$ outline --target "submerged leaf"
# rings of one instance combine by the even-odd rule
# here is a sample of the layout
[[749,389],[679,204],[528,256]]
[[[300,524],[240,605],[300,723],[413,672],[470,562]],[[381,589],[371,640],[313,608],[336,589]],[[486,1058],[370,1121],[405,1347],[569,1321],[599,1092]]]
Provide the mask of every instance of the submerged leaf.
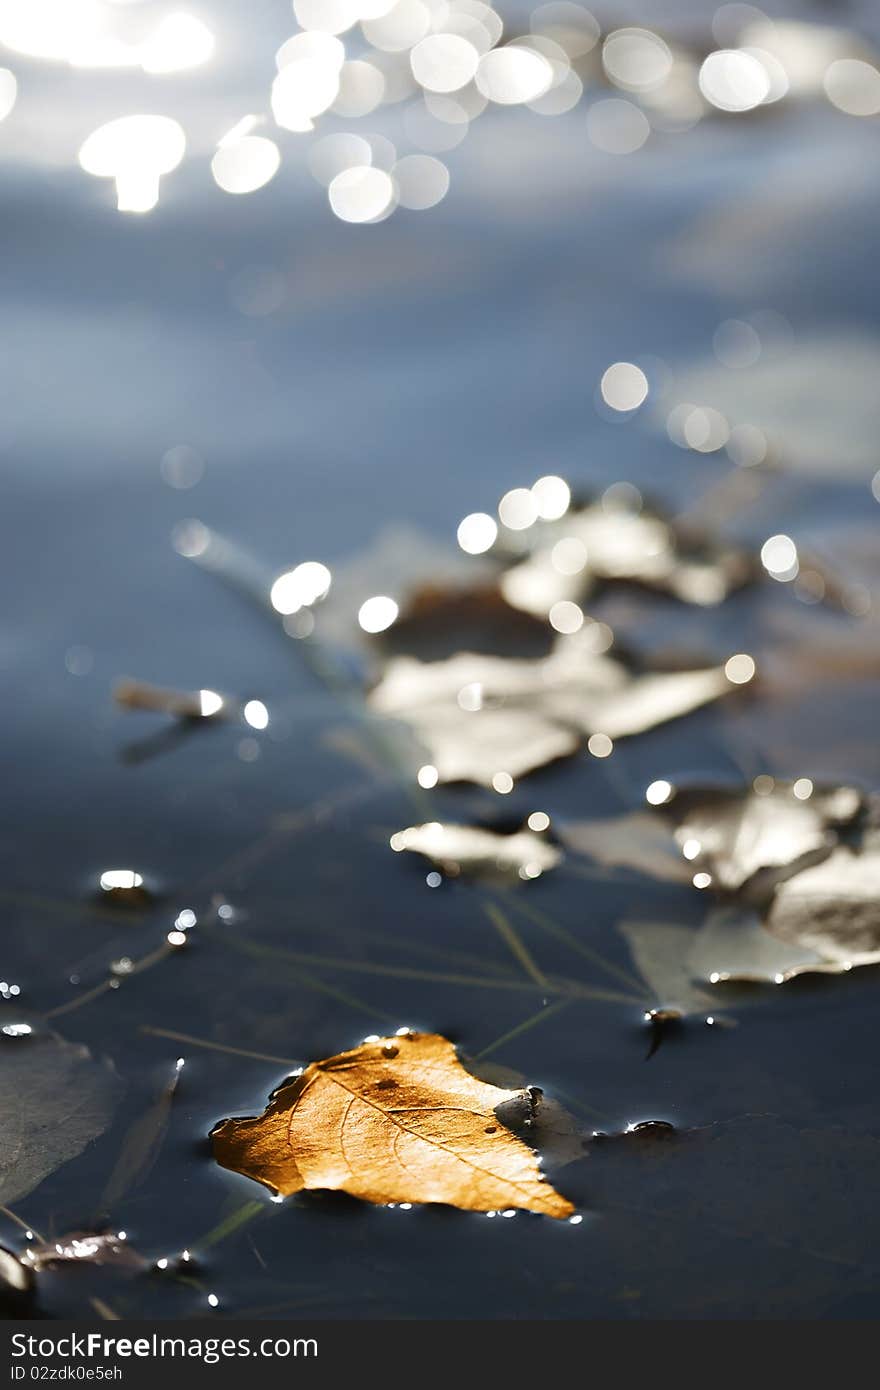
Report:
[[407,656],[392,657],[368,698],[372,709],[410,724],[442,782],[470,781],[490,786],[499,775],[516,778],[574,752],[591,734],[603,734],[613,739],[642,732],[714,700],[732,688],[723,668],[636,674],[619,659],[595,650],[592,633],[586,628],[574,636],[559,637],[546,659],[507,658],[464,652],[441,661],[423,662]]
[[391,848],[396,851],[411,851],[421,854],[451,878],[463,873],[481,877],[534,879],[557,866],[562,852],[546,836],[525,827],[505,835],[483,827],[429,822],[396,832],[391,838]]
[[217,1162],[286,1196],[304,1189],[342,1190],[369,1202],[443,1203],[475,1211],[522,1208],[563,1219],[574,1209],[541,1175],[537,1155],[499,1120],[498,1107],[535,1104],[529,1092],[506,1091],[476,1079],[463,1068],[451,1043],[440,1035],[408,1033],[364,1043],[350,1051],[314,1064],[275,1093],[262,1117],[222,1121],[211,1134]]
[[3,1131],[0,1140],[0,1202],[8,1206],[30,1192],[49,1174],[79,1153],[107,1128],[124,1085],[109,1062],[94,1061],[87,1048],[69,1043],[54,1035],[26,1035],[0,1039],[0,1112],[3,1116]]
[[709,875],[706,884],[727,892],[765,891],[802,868],[827,856],[837,843],[836,830],[855,821],[865,806],[863,796],[855,787],[815,787],[806,779],[788,783],[761,776],[750,789],[704,788],[670,789],[660,812],[674,823],[674,836],[693,872]]

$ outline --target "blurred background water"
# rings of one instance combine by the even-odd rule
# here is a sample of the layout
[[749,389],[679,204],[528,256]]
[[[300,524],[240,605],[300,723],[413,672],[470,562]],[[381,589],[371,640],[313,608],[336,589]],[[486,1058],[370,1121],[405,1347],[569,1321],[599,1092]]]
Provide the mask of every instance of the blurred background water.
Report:
[[[614,94],[596,78],[566,115],[493,106],[443,158],[452,180],[440,205],[366,226],[340,222],[307,166],[311,136],[259,127],[283,149],[280,173],[251,197],[226,196],[209,172],[217,140],[248,112],[266,113],[276,48],[297,29],[289,3],[221,0],[197,10],[217,39],[210,62],[184,73],[84,68],[4,49],[18,99],[1,127],[4,367],[0,381],[2,762],[0,971],[22,991],[3,1011],[38,1017],[106,978],[109,961],[146,954],[187,906],[212,927],[179,954],[52,1023],[114,1064],[128,1087],[115,1128],[25,1199],[21,1214],[45,1233],[112,1219],[151,1260],[202,1245],[200,1285],[75,1270],[46,1276],[40,1298],[48,1313],[88,1316],[95,1285],[118,1312],[192,1316],[215,1290],[223,1314],[429,1317],[860,1316],[877,1314],[875,972],[793,986],[738,1013],[736,1029],[691,1029],[647,1063],[640,1008],[579,1002],[496,1048],[541,999],[448,978],[510,965],[475,896],[458,884],[433,892],[386,844],[412,812],[402,787],[347,755],[351,723],[269,622],[174,551],[173,527],[194,515],[250,550],[270,574],[305,558],[338,567],[396,522],[452,544],[463,513],[493,510],[501,493],[553,472],[588,492],[626,478],[673,511],[685,511],[735,468],[726,451],[683,450],[668,437],[667,416],[686,401],[765,431],[785,464],[754,505],[718,520],[755,549],[774,531],[792,535],[861,595],[858,615],[815,610],[770,581],[714,610],[686,610],[661,600],[607,599],[609,621],[648,648],[680,647],[715,659],[735,650],[811,655],[783,698],[697,715],[624,746],[610,771],[581,762],[540,773],[510,799],[518,812],[608,816],[634,804],[654,776],[774,773],[876,783],[876,453],[878,310],[876,119],[847,115],[819,91],[737,117],[710,110],[688,131],[653,131],[633,154],[611,155],[589,136],[590,109]],[[575,1229],[522,1215],[505,1223],[447,1211],[390,1212],[314,1196],[274,1208],[251,1183],[213,1167],[204,1138],[222,1116],[257,1113],[287,1067],[184,1045],[142,1030],[161,1028],[303,1064],[394,1024],[431,1028],[546,1088],[596,1129],[661,1117],[697,1134],[674,1154],[608,1151],[573,1170],[567,1189],[586,1217]],[[77,167],[79,146],[104,121],[142,111],[172,116],[185,128],[188,153],[148,215],[119,214],[111,185]],[[272,715],[265,735],[215,726],[135,765],[120,750],[153,727],[113,708],[111,686],[124,673],[183,689],[206,687],[262,699]],[[523,891],[569,930],[627,962],[614,924],[629,916],[697,923],[701,909],[684,890],[562,872]],[[187,1061],[164,1147],[150,1175],[107,1212],[101,1200],[123,1136],[182,1050]],[[604,3],[600,26],[646,25],[700,57],[714,47],[712,3]],[[856,54],[880,39],[873,5],[768,4],[770,18],[845,29]],[[94,910],[98,874],[131,864],[159,886],[155,908],[117,921]],[[652,389],[637,414],[614,415],[597,389],[608,364],[641,363]],[[765,335],[753,366],[726,368],[712,346],[719,323],[758,316]],[[396,105],[355,122],[323,116],[319,132],[360,128],[415,149]],[[529,939],[547,972],[576,977],[584,962],[550,938]],[[167,456],[182,445],[198,456],[196,484],[183,490]],[[485,814],[489,795],[446,792],[447,812]],[[236,1231],[203,1239],[252,1199],[262,1204]],[[526,6],[498,4],[510,32],[528,29]],[[169,6],[147,0],[117,10],[159,19]],[[235,906],[234,928],[215,923],[218,902]]]

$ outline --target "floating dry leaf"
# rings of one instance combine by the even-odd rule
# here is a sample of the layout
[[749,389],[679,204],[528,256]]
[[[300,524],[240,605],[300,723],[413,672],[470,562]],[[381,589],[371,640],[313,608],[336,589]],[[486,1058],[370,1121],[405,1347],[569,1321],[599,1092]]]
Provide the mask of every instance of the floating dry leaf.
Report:
[[260,1118],[224,1120],[211,1134],[217,1163],[259,1181],[278,1194],[287,1195],[306,1189],[341,1190],[372,1203],[442,1203],[477,1211],[523,1208],[563,1219],[574,1207],[542,1177],[536,1153],[499,1120],[497,1108],[514,1105],[534,1106],[531,1092],[504,1090],[476,1079],[462,1067],[452,1043],[436,1034],[407,1033],[367,1042],[350,1051],[308,1066],[300,1076],[280,1087]]
[[806,973],[845,973],[853,967],[880,963],[880,831],[867,831],[861,845],[837,845],[828,857],[777,884],[771,897],[757,909],[744,902],[712,908],[700,930],[653,924],[625,924],[621,928],[629,943],[636,963],[646,979],[664,983],[664,997],[676,998],[676,982],[699,998],[698,982],[716,984],[722,981],[781,984]]
[[687,528],[644,506],[635,488],[622,491],[619,500],[613,487],[601,501],[568,513],[557,523],[537,523],[525,533],[535,546],[526,557],[506,571],[499,580],[502,593],[510,604],[536,616],[546,617],[557,602],[583,602],[601,581],[627,581],[665,592],[685,602],[706,606],[717,604],[754,576],[755,561],[741,549],[722,543],[695,527]]
[[680,789],[670,787],[667,799],[658,809],[674,823],[674,836],[693,872],[707,874],[713,887],[729,892],[764,891],[808,865],[829,855],[837,842],[837,830],[854,822],[864,808],[864,797],[855,787],[816,787],[806,778],[787,783],[760,776],[749,789],[699,787]]
[[748,983],[779,984],[801,973],[826,969],[818,952],[779,939],[769,934],[759,912],[747,905],[736,904],[712,908],[700,930],[688,932],[680,953],[682,967],[693,979],[714,984],[724,981]]
[[76,1155],[107,1128],[124,1086],[109,1062],[95,1061],[86,1047],[74,1045],[54,1035],[36,1034],[0,1038],[0,1112],[3,1116],[3,1131],[0,1143],[0,1202],[9,1206],[34,1189],[50,1173]]
[[396,832],[389,841],[394,851],[409,851],[421,854],[451,878],[463,873],[479,877],[534,879],[557,865],[561,857],[561,850],[545,835],[524,827],[507,834],[481,827],[435,822],[430,822]]
[[716,1003],[711,994],[696,983],[699,973],[691,958],[696,933],[685,927],[652,921],[622,921],[618,928],[628,945],[634,965],[650,990],[656,1003],[664,1010],[677,1011],[682,1015],[705,1014]]
[[836,972],[880,961],[880,832],[869,830],[860,846],[840,845],[821,863],[806,869],[779,885],[765,916],[765,926],[772,935],[802,951],[815,953],[820,965],[806,964],[786,972],[788,976],[812,969]]
[[591,734],[603,734],[613,739],[643,732],[720,697],[732,688],[723,668],[636,673],[621,660],[595,649],[595,632],[602,625],[593,624],[576,634],[557,638],[549,655],[543,659],[505,658],[463,651],[445,660],[425,662],[406,656],[392,657],[368,699],[373,710],[410,724],[425,752],[425,763],[436,768],[439,782],[471,781],[491,787],[498,775],[517,778],[556,759],[573,754]]
[[357,616],[361,604],[372,595],[388,595],[405,611],[409,595],[423,586],[447,586],[451,592],[482,584],[493,575],[494,566],[485,558],[464,555],[455,545],[437,540],[433,533],[407,524],[395,524],[384,527],[365,549],[334,568],[331,589],[316,613],[316,632],[323,641],[345,648],[357,647],[369,640],[358,624]]
[[116,1232],[101,1233],[85,1232],[74,1232],[54,1240],[32,1242],[24,1251],[21,1258],[24,1265],[36,1270],[48,1267],[79,1264],[112,1265],[132,1270],[144,1269],[147,1262],[129,1244],[123,1234]]

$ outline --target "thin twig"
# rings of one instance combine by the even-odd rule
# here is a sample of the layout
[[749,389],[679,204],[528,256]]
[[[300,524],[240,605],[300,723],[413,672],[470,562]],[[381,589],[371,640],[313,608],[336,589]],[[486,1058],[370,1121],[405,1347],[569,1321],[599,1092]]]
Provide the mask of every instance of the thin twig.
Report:
[[295,1060],[262,1053],[215,1042],[177,1031],[146,1025],[142,1025],[139,1031],[152,1036],[160,1037],[185,1044],[250,1059],[293,1066],[298,1064]]

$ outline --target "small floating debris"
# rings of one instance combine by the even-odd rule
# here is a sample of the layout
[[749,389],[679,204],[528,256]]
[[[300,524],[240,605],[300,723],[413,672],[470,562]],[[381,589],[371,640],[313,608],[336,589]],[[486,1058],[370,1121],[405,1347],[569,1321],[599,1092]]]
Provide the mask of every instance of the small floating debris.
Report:
[[243,700],[205,688],[192,691],[181,691],[157,686],[131,678],[125,678],[117,682],[114,691],[114,700],[124,709],[162,713],[183,721],[241,720],[255,730],[264,730],[269,725],[269,711],[262,701],[254,699]]
[[27,1023],[19,1022],[21,1023],[11,1023],[5,1024],[0,1027],[0,1032],[4,1037],[13,1038],[19,1038],[31,1036],[34,1031],[32,1026]]
[[448,877],[456,877],[461,874],[492,878],[516,878],[526,881],[536,879],[559,864],[563,852],[543,833],[534,831],[526,826],[507,834],[475,826],[429,822],[396,832],[389,842],[395,852],[408,851],[420,854],[438,867]]
[[99,890],[102,897],[124,906],[143,906],[152,900],[153,894],[145,883],[144,877],[138,870],[130,869],[107,869],[101,872],[99,878]]
[[676,1126],[666,1120],[650,1119],[628,1124],[624,1130],[611,1133],[596,1131],[592,1137],[593,1143],[625,1142],[629,1143],[635,1141],[652,1144],[668,1142],[676,1137],[678,1133]]

